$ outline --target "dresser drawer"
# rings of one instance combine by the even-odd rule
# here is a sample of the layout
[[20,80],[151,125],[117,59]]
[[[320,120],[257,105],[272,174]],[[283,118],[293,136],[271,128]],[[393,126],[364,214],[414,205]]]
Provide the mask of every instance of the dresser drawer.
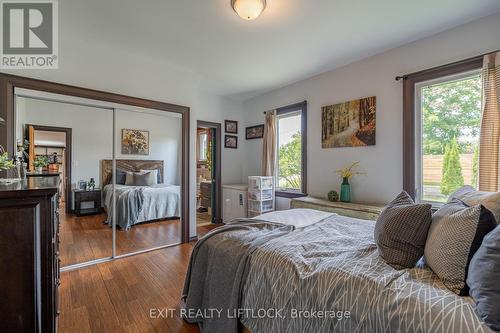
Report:
[[83,192],[77,192],[76,195],[76,200],[78,200],[82,202],[87,201],[96,201],[99,199],[100,201],[100,192],[96,192],[87,191]]

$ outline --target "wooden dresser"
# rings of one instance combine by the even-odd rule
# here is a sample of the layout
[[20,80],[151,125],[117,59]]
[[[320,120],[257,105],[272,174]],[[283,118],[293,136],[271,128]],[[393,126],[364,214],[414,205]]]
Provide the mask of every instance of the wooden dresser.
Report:
[[58,303],[58,287],[60,283],[59,266],[59,224],[58,195],[59,177],[34,177],[20,182],[8,185],[0,185],[0,307],[2,332],[57,332]]
[[343,216],[369,220],[376,220],[386,205],[378,204],[350,203],[338,202],[331,202],[327,200],[313,197],[301,197],[299,198],[295,198],[291,200],[291,208],[307,208],[336,213]]

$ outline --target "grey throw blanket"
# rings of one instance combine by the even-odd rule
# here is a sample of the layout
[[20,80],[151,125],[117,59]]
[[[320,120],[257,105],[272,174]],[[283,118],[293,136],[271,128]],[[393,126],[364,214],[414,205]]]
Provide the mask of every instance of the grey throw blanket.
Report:
[[[122,194],[117,191],[116,208],[116,225],[123,229],[127,230],[133,225],[137,223],[140,214],[142,210],[144,199],[144,193],[143,195],[144,188],[135,188],[131,189],[127,189]],[[112,225],[112,219],[111,214],[108,213],[109,219],[108,221],[109,225]],[[112,209],[113,201],[111,200],[110,204],[110,208]]]
[[198,323],[203,332],[230,333],[236,333],[238,328],[238,309],[241,298],[241,290],[245,281],[247,261],[252,252],[259,246],[275,238],[286,234],[292,231],[295,227],[277,223],[273,223],[260,220],[238,219],[214,230],[198,241],[192,252],[183,290],[181,307],[186,311],[185,320],[191,323]]

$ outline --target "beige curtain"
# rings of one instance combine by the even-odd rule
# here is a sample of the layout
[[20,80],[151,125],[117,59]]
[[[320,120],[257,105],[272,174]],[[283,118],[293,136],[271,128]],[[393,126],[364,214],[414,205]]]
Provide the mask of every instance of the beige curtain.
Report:
[[500,52],[496,52],[485,56],[483,68],[483,112],[481,126],[478,175],[479,181],[479,190],[495,192],[499,190],[500,149]]
[[276,135],[276,110],[266,112],[265,122],[263,143],[262,166],[261,168],[262,172],[262,176],[274,176],[276,173],[276,146],[277,142]]

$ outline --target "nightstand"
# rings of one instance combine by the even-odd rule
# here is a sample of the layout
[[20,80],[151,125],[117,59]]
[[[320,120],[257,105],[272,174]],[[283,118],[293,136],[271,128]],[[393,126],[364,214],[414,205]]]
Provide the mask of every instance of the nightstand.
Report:
[[75,203],[75,213],[77,216],[88,215],[101,214],[101,189],[88,190],[84,190],[76,189],[73,190]]

